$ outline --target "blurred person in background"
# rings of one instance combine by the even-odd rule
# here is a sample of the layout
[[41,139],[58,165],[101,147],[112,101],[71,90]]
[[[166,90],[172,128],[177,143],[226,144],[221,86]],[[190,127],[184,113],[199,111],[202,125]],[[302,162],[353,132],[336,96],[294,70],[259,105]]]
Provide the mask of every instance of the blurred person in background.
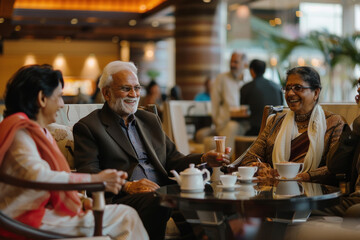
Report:
[[251,125],[251,127],[246,133],[247,136],[257,136],[260,130],[262,119],[263,110],[266,105],[283,105],[283,94],[281,90],[281,86],[263,77],[266,69],[266,62],[256,59],[255,59],[250,62],[249,68],[253,81],[247,83],[241,88],[240,93],[240,105],[249,105],[251,113],[249,120]]
[[140,99],[140,105],[144,106],[148,104],[155,104],[159,106],[161,105],[162,101],[161,90],[159,86],[156,82],[155,80],[151,80],[149,84],[147,85],[146,90],[146,95]]
[[174,86],[170,89],[170,93],[169,100],[182,100],[182,93],[181,88],[177,85]]
[[215,128],[216,135],[226,136],[226,145],[234,149],[235,137],[238,135],[244,135],[250,127],[248,122],[239,122],[231,120],[230,111],[231,107],[240,107],[240,90],[246,82],[246,80],[244,72],[247,67],[247,57],[244,53],[234,52],[231,57],[230,64],[230,71],[228,72],[219,74],[211,87],[212,118]]
[[146,94],[145,96],[140,98],[139,106],[146,106],[150,104],[155,104],[159,115],[162,120],[162,110],[163,112],[162,98],[160,86],[157,84],[155,80],[151,80],[149,84],[147,85],[146,90]]
[[195,96],[194,100],[197,101],[209,101],[211,100],[210,95],[212,80],[211,76],[207,76],[209,77],[206,77],[204,84],[205,91],[199,93]]

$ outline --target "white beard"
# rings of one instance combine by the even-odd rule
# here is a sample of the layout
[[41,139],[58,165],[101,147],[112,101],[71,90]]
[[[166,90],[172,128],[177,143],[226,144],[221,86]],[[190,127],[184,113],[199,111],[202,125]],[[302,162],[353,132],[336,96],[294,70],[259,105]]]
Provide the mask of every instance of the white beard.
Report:
[[[134,114],[137,110],[140,98],[134,98],[126,97],[124,98],[119,98],[114,102],[112,101],[109,105],[111,109],[120,115],[126,114],[127,115]],[[132,106],[126,103],[126,101],[131,102],[135,102],[135,105]]]

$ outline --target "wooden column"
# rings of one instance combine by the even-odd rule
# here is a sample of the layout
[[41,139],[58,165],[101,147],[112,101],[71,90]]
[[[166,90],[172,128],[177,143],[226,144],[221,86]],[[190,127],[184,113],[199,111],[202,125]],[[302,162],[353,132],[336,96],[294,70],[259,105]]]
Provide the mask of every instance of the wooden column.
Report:
[[220,71],[221,55],[221,31],[226,28],[221,24],[221,0],[213,0],[209,3],[205,3],[201,0],[192,0],[190,1],[179,1],[175,6],[175,17],[176,21],[175,28],[175,44],[176,54],[175,61],[176,77],[175,81],[182,91],[183,98],[187,100],[193,99],[196,94],[204,90],[203,86],[206,76],[211,75],[215,77]]

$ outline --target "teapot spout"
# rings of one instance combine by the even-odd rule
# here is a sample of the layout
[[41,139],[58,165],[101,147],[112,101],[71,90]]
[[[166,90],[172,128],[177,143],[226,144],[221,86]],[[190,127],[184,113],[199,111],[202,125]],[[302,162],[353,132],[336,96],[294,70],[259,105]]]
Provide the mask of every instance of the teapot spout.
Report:
[[180,186],[181,184],[181,179],[179,175],[175,170],[171,170],[170,172],[174,175],[175,179]]

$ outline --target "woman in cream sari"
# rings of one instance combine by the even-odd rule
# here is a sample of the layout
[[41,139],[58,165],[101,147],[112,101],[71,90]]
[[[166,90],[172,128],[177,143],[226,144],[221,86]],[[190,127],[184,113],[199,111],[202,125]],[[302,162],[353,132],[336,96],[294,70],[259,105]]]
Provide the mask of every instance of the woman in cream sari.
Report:
[[318,103],[321,88],[321,84],[319,75],[312,67],[297,67],[287,71],[286,85],[283,89],[290,111],[277,114],[269,120],[265,128],[241,162],[242,165],[259,165],[258,177],[273,177],[277,175],[277,171],[274,170],[275,163],[282,162],[300,162],[304,163],[304,171],[296,176],[305,181],[310,181],[331,184],[336,184],[335,176],[329,172],[326,166],[326,162],[330,151],[338,140],[341,134],[345,121],[341,116],[323,110]]
[[[124,184],[127,177],[125,172],[109,169],[103,171],[97,174],[87,174],[71,173],[65,158],[61,153],[54,139],[46,129],[47,125],[55,121],[57,111],[65,105],[62,99],[62,90],[64,83],[61,72],[54,70],[48,65],[33,65],[20,68],[10,80],[7,85],[5,100],[5,118],[0,124],[0,171],[4,174],[23,179],[42,182],[67,183],[106,182],[106,190],[117,194]],[[20,188],[0,183],[0,209],[8,216],[33,227],[60,233],[66,233],[70,235],[93,235],[94,221],[91,211],[81,203],[78,193],[74,191],[44,191]],[[103,223],[103,233],[108,235],[115,239],[148,239],[146,231],[136,211],[130,207],[123,205],[107,205],[104,212]],[[5,236],[12,239],[20,239],[14,234],[0,228],[0,238]]]

